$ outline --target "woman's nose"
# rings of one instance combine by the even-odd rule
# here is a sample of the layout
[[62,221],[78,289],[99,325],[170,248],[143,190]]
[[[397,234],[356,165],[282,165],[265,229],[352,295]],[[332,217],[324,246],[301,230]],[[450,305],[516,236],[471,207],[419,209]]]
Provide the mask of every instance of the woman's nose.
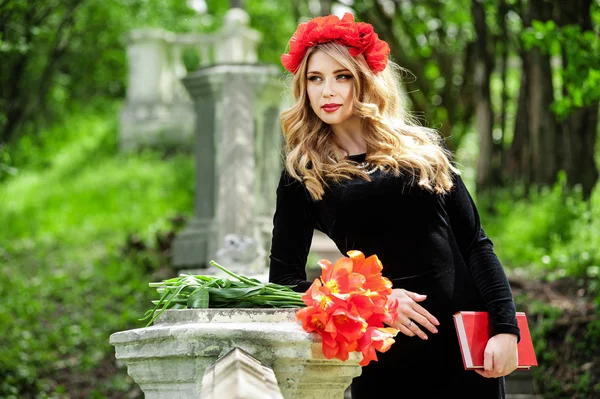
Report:
[[331,80],[325,80],[322,94],[324,98],[325,97],[332,97],[334,94],[333,85]]

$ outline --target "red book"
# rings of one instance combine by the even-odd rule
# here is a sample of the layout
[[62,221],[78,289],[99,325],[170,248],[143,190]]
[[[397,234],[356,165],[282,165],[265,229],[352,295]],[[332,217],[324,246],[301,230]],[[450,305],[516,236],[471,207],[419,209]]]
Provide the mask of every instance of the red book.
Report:
[[[462,311],[454,314],[454,321],[462,354],[464,366],[466,370],[483,368],[484,355],[484,351],[491,334],[491,325],[489,324],[488,313],[483,311]],[[532,366],[538,366],[533,344],[526,316],[524,312],[516,312],[517,321],[520,329],[521,339],[517,345],[518,355],[518,368],[523,369],[528,369]]]

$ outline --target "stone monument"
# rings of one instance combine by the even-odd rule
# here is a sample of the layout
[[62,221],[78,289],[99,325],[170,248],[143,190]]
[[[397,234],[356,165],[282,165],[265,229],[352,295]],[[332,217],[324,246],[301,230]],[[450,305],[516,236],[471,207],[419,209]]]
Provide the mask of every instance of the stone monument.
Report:
[[259,38],[258,33],[248,27],[249,17],[242,9],[232,8],[226,15],[225,28],[219,35],[220,45],[215,46],[215,61],[213,65],[203,66],[183,79],[183,83],[193,101],[196,118],[195,138],[196,158],[196,189],[194,218],[182,233],[175,238],[173,246],[173,264],[184,271],[190,268],[205,268],[210,260],[214,259],[227,234],[249,237],[261,244],[262,253],[267,252],[272,226],[272,217],[275,206],[275,194],[281,168],[281,131],[279,121],[281,102],[282,81],[280,73],[275,66],[257,64],[256,46]]
[[[119,147],[126,152],[145,146],[165,147],[170,146],[195,148],[196,168],[196,194],[193,219],[182,233],[177,236],[173,245],[173,264],[183,272],[197,272],[213,259],[226,265],[236,267],[216,258],[218,251],[226,249],[228,234],[247,238],[259,244],[258,257],[249,264],[249,272],[261,274],[254,266],[266,262],[266,255],[269,251],[276,191],[282,164],[281,153],[282,135],[279,118],[282,105],[283,79],[275,66],[257,64],[258,32],[249,28],[249,16],[241,8],[232,8],[227,12],[222,30],[212,33],[175,33],[157,29],[141,29],[132,31],[128,38],[127,54],[129,67],[127,101],[120,115]],[[328,238],[316,230],[313,251],[320,256],[336,260],[339,252]],[[199,55],[199,68],[189,75],[183,64],[181,54],[185,48],[196,49]],[[202,274],[219,271],[203,270]]]

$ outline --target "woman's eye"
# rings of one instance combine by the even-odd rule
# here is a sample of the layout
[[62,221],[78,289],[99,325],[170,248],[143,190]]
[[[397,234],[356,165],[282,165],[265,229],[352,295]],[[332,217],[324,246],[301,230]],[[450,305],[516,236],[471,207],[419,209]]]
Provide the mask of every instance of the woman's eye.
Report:
[[338,75],[338,77],[336,78],[343,80],[351,79],[352,77],[352,75]]
[[310,81],[311,81],[315,82],[320,80],[321,78],[318,76],[312,76],[307,79]]

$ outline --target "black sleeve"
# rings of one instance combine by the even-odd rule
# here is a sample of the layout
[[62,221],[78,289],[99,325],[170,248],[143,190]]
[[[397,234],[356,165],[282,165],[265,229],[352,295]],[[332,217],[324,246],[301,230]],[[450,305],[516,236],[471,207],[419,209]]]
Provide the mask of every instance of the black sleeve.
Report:
[[475,203],[459,175],[454,175],[454,186],[446,199],[447,209],[452,231],[458,243],[462,255],[471,273],[476,285],[486,304],[492,325],[492,335],[503,333],[511,333],[516,335],[520,341],[520,332],[516,318],[516,311],[509,282],[502,266],[494,250],[492,241],[486,235],[481,226],[480,219]]
[[294,291],[303,292],[307,290],[312,283],[306,280],[306,263],[312,240],[315,225],[314,204],[307,190],[300,182],[293,178],[284,170],[281,175],[280,181],[277,190],[276,208],[273,220],[273,229],[270,256],[269,281],[275,283],[283,285],[294,285]]

